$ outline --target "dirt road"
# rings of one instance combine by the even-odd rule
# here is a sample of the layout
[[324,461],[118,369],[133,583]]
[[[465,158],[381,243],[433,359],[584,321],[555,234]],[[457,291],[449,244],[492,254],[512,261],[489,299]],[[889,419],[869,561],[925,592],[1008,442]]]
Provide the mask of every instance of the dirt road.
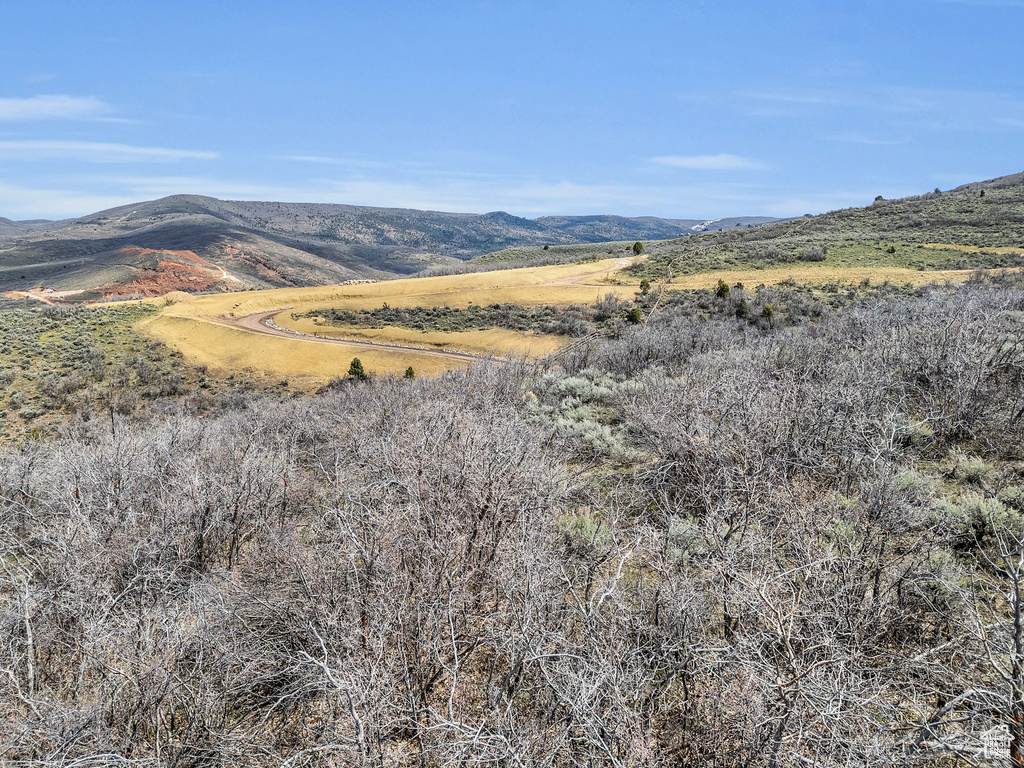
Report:
[[378,350],[393,350],[398,349],[432,356],[465,361],[472,360],[486,359],[485,356],[453,350],[443,350],[412,346],[374,342],[363,340],[326,337],[317,337],[295,331],[286,330],[272,324],[272,318],[289,308],[282,308],[236,317],[226,316],[204,317],[207,321],[244,331],[315,343],[340,344]]
[[52,306],[60,306],[54,299],[58,299],[83,293],[83,290],[56,291],[52,291],[48,293],[37,290],[31,290],[27,291],[8,291],[3,293],[5,297],[16,299],[22,298],[35,299]]
[[636,257],[621,257],[615,259],[611,267],[591,273],[567,277],[548,283],[540,284],[543,285],[584,285],[593,284],[593,281],[617,271],[624,269],[632,263]]
[[[484,359],[485,356],[461,351],[376,342],[359,339],[314,336],[307,334],[278,327],[273,321],[274,316],[289,309],[285,307],[239,316],[228,315],[206,316],[204,320],[244,331],[315,343],[340,344],[378,350],[403,350],[420,354],[462,361]],[[541,285],[585,285],[624,268],[633,262],[636,257],[622,257],[614,260],[612,266],[589,273],[569,277]],[[480,290],[476,287],[464,290]]]

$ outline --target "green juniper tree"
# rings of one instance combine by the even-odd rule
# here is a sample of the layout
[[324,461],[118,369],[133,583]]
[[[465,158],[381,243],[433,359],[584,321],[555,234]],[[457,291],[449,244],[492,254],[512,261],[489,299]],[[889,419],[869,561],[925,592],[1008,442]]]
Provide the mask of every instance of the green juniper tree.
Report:
[[352,359],[348,372],[348,376],[354,379],[362,381],[367,378],[363,365],[358,357]]

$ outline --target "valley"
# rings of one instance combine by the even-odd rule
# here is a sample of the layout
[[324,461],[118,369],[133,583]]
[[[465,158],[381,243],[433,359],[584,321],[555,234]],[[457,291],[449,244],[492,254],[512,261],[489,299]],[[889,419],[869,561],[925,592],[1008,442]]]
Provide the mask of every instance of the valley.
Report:
[[353,279],[380,279],[408,275],[433,267],[458,266],[473,258],[506,248],[556,246],[676,237],[731,227],[750,227],[775,220],[767,216],[712,220],[608,216],[557,216],[528,219],[501,212],[470,214],[331,204],[230,201],[194,195],[176,195],[158,200],[136,203],[73,219],[51,222],[0,222],[0,291],[26,292],[33,289],[76,290],[83,301],[143,297],[171,290],[208,291],[334,284]]

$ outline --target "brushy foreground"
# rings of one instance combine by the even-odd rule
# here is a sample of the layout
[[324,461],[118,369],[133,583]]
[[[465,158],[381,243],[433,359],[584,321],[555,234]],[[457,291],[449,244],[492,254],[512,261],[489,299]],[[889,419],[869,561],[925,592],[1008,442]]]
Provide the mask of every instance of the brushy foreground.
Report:
[[257,400],[210,418],[187,412],[74,422],[54,441],[33,440],[0,455],[0,759],[14,766],[898,766],[980,764],[1020,749],[1024,651],[1022,621],[1024,291],[1007,278],[872,300],[813,323],[781,329],[728,320],[697,322],[668,312],[613,339],[575,346],[554,369],[498,364],[411,382],[378,380],[287,403]]

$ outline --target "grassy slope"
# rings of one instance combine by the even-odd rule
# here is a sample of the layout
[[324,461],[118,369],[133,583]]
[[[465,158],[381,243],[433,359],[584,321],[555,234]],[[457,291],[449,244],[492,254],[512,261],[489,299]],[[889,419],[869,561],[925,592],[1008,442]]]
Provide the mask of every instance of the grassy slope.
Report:
[[583,263],[426,278],[397,280],[347,286],[309,287],[199,296],[172,307],[171,314],[193,317],[234,312],[238,315],[293,306],[378,306],[385,301],[396,307],[404,301],[406,306],[463,305],[480,297],[492,297],[494,301],[516,301],[526,303],[546,303],[544,299],[535,297],[539,285],[551,288],[550,294],[561,297],[562,302],[591,301],[603,291],[622,290],[606,285],[555,283],[613,269],[616,263],[609,259],[602,262]]
[[[651,259],[631,271],[637,276],[664,277],[671,262],[673,275],[698,273],[721,269],[765,268],[790,264],[811,266],[823,263],[833,267],[876,267],[934,270],[1016,266],[1024,265],[1024,174],[964,186],[951,191],[891,201],[877,201],[871,205],[747,229],[650,244]],[[824,256],[824,262],[810,261]]]
[[[344,373],[352,357],[358,356],[370,372],[399,375],[409,364],[425,376],[462,364],[403,350],[364,350],[253,334],[209,323],[204,318],[231,314],[238,316],[275,309],[285,310],[275,320],[283,327],[324,334],[325,329],[290,315],[321,308],[351,308],[437,306],[462,307],[472,304],[516,303],[526,305],[591,303],[610,293],[631,300],[640,279],[613,270],[621,263],[609,259],[603,261],[325,288],[298,288],[193,297],[165,308],[162,313],[145,321],[144,330],[181,352],[189,360],[219,370],[256,369],[287,377],[294,383],[317,384]],[[731,283],[776,285],[791,280],[802,282],[859,282],[865,279],[917,284],[937,279],[965,280],[969,271],[926,273],[904,268],[836,267],[825,263],[694,275],[673,280],[673,286],[688,289],[713,288],[720,276]],[[560,339],[505,331],[474,331],[457,334],[429,333],[391,327],[379,329],[333,330],[333,336],[503,355],[523,353],[541,354],[555,349]]]
[[403,350],[370,350],[360,347],[254,334],[197,319],[171,315],[149,317],[138,325],[139,329],[180,352],[190,361],[221,373],[239,370],[261,371],[288,379],[290,385],[302,388],[310,388],[345,375],[353,358],[359,357],[368,373],[401,375],[410,364],[419,375],[435,375],[445,370],[468,364]]
[[[618,265],[613,259],[602,262],[553,266],[325,288],[297,288],[192,297],[166,306],[159,315],[146,319],[139,327],[182,353],[189,360],[217,370],[255,369],[289,377],[293,383],[313,385],[344,374],[352,357],[359,357],[368,371],[381,374],[400,374],[411,364],[419,375],[430,375],[464,364],[406,350],[374,350],[258,335],[207,322],[204,318],[233,314],[239,316],[274,309],[290,309],[279,316],[279,325],[292,328],[291,312],[330,307],[417,306],[465,306],[470,303],[568,304],[593,302],[609,292],[632,296],[634,287],[599,282]],[[558,347],[559,339],[503,332],[472,332],[444,340],[402,329],[378,329],[374,334],[354,333],[346,337],[423,346],[440,346],[474,352],[502,354],[541,353]],[[593,283],[586,277],[597,273]]]
[[558,337],[538,334],[526,334],[498,328],[483,330],[449,332],[435,331],[422,331],[401,327],[387,326],[378,328],[318,325],[312,317],[294,318],[289,311],[276,316],[275,323],[281,327],[305,333],[340,338],[364,339],[369,341],[466,351],[478,354],[504,354],[542,355],[556,351],[561,345]]
[[141,401],[185,397],[200,401],[234,390],[267,390],[280,382],[258,375],[213,376],[164,345],[133,330],[133,326],[158,314],[156,306],[134,303],[97,307],[47,307],[37,303],[5,302],[0,305],[0,440],[47,430],[73,413],[84,419],[104,416],[111,409],[123,414],[133,412]]

